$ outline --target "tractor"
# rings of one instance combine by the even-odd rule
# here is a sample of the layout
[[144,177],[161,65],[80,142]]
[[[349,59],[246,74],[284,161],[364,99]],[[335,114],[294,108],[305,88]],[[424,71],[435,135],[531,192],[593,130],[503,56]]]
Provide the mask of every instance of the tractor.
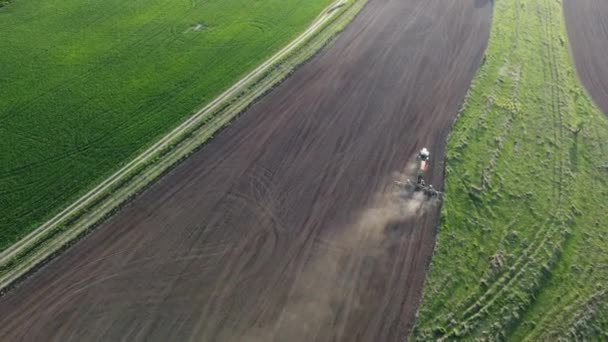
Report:
[[418,167],[416,180],[415,182],[409,179],[405,182],[399,181],[394,182],[401,188],[404,189],[409,193],[420,192],[424,193],[427,197],[432,198],[438,197],[442,194],[434,188],[431,184],[427,185],[424,179],[424,174],[427,170],[430,159],[430,153],[427,148],[422,148],[419,152],[416,159],[417,159]]

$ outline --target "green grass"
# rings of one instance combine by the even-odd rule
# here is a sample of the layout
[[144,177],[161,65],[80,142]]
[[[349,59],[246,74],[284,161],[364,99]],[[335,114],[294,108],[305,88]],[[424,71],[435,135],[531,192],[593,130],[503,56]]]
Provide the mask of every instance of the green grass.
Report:
[[165,0],[103,1],[68,0],[17,0],[0,10],[0,118],[0,250],[14,242],[123,165],[165,133],[301,33],[332,0],[273,0],[257,1],[235,0],[211,0],[169,1]]
[[490,42],[484,61],[472,85],[465,105],[449,137],[446,168],[446,188],[437,243],[412,339],[521,340],[608,340],[608,175],[608,119],[597,110],[579,84],[570,56],[560,0],[496,0]]

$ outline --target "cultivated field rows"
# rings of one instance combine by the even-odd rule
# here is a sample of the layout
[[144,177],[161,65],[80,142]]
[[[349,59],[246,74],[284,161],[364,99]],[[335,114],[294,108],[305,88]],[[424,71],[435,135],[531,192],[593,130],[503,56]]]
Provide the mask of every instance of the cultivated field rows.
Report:
[[401,340],[411,328],[433,246],[439,207],[393,201],[384,192],[423,145],[434,155],[427,181],[441,187],[443,142],[483,55],[489,30],[491,3],[469,0],[448,3],[441,0],[369,0],[363,10],[334,42],[200,149],[113,217],[0,300],[0,339],[78,340],[126,338],[130,340],[302,340],[363,340],[382,341]]

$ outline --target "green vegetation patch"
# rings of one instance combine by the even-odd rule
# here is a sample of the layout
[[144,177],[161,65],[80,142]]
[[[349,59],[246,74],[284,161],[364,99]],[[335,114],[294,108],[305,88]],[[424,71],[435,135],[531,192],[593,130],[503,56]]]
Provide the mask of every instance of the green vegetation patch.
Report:
[[0,10],[0,67],[0,251],[13,243],[115,171],[167,132],[293,39],[309,25],[332,0],[272,0],[258,1],[236,0],[204,0],[170,1],[166,0],[102,1],[67,0],[29,0],[14,2]]
[[608,340],[608,130],[608,120],[599,112],[579,85],[570,55],[560,0],[496,0],[489,46],[484,61],[471,87],[466,104],[450,135],[446,160],[446,192],[437,244],[412,339],[547,340]]

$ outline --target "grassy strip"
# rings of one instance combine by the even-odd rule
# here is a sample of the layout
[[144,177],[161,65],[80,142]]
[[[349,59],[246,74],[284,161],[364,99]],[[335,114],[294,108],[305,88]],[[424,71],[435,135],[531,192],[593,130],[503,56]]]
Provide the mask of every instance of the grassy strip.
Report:
[[608,120],[599,112],[579,85],[569,53],[561,2],[554,0],[496,0],[491,37],[484,61],[470,89],[466,103],[449,137],[446,160],[446,191],[437,243],[412,339],[548,340],[568,339],[603,340],[608,339],[608,307],[605,303],[608,280],[608,205],[604,200],[608,194]]
[[90,204],[27,245],[19,254],[0,265],[0,288],[7,290],[10,286],[53,257],[62,250],[76,241],[111,215],[150,184],[174,167],[206,142],[213,134],[226,125],[236,116],[246,110],[249,106],[283,80],[298,66],[306,61],[327,44],[349,23],[365,4],[365,0],[355,0],[328,9],[332,14],[331,19],[324,24],[312,35],[292,51],[270,67],[267,71],[243,86],[240,91],[224,101],[218,109],[199,122],[191,129],[174,138],[169,145],[132,172],[122,178],[120,182],[109,190],[101,194]]

